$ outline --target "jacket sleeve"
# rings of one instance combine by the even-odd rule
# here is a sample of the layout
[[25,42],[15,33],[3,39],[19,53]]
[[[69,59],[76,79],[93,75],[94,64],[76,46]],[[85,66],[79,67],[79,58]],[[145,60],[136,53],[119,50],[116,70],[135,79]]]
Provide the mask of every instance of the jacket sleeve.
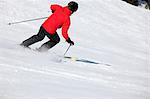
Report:
[[54,12],[58,9],[63,8],[59,5],[55,4],[53,5],[51,5],[50,8],[52,11],[53,12]]
[[68,40],[69,36],[68,35],[68,30],[70,26],[70,17],[62,26],[62,34],[65,39]]

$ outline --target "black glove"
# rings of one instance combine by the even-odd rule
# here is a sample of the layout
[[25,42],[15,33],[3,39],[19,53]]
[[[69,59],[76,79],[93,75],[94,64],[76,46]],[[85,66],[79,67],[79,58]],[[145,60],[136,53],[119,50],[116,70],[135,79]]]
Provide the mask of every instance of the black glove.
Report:
[[70,40],[72,39],[68,38],[66,41],[71,45],[74,45],[74,42]]

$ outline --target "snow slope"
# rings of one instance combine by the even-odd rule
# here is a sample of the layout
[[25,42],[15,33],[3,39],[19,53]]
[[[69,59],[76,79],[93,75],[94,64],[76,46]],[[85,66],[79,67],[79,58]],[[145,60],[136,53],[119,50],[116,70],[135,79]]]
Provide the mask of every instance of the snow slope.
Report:
[[[78,1],[79,5],[79,11],[71,16],[72,23],[69,32],[70,37],[74,40],[75,46],[71,47],[67,55],[90,60],[111,65],[110,67],[102,64],[89,64],[76,62],[63,59],[61,57],[67,48],[69,46],[61,36],[61,42],[48,52],[44,53],[40,53],[26,49],[21,48],[21,47],[17,45],[27,38],[38,32],[40,26],[44,20],[42,20],[13,25],[8,25],[9,22],[19,21],[29,19],[43,17],[50,15],[49,5],[55,3],[66,5],[68,0],[18,0],[0,0],[0,33],[1,31],[0,40],[0,99],[150,99],[150,37],[150,17],[150,12],[144,9],[135,7],[119,0],[86,0]],[[43,43],[49,39],[45,38],[44,41],[38,43],[31,46],[33,49],[40,46]]]

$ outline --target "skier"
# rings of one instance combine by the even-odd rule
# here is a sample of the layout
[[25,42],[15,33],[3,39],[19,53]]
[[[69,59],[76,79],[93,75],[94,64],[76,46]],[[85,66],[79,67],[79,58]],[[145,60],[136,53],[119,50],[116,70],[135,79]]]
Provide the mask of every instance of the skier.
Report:
[[27,39],[20,44],[21,46],[29,48],[29,46],[44,39],[45,36],[47,36],[50,40],[45,43],[39,48],[37,50],[41,52],[46,51],[47,51],[51,48],[55,46],[56,44],[60,42],[60,40],[59,36],[56,31],[57,29],[62,28],[62,35],[65,39],[70,45],[74,45],[74,43],[70,38],[68,34],[68,30],[70,25],[70,18],[71,14],[73,14],[76,10],[77,12],[78,7],[78,3],[77,3],[73,1],[69,2],[67,6],[63,7],[59,5],[56,4],[52,5],[51,5],[50,9],[51,9],[53,14],[50,16],[48,18],[41,26],[39,31],[37,35],[33,35],[33,36]]

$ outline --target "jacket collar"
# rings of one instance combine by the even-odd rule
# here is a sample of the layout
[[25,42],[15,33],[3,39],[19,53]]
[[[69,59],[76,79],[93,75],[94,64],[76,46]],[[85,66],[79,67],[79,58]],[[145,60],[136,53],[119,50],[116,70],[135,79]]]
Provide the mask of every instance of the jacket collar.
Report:
[[68,9],[70,8],[66,7],[68,6],[64,7],[64,11],[66,14],[70,16],[72,13],[72,11]]

